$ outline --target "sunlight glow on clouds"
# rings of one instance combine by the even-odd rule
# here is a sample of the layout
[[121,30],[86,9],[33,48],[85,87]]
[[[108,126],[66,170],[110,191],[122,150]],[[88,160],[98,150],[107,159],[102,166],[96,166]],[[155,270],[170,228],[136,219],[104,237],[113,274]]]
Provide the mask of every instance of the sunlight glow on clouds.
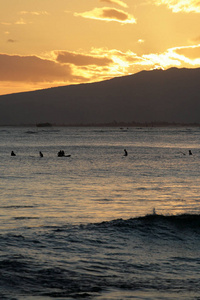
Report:
[[185,55],[183,56],[187,57],[192,60],[198,59],[199,61],[200,57],[200,43],[199,45],[186,47],[180,47],[175,49],[177,49],[176,52],[181,55]]
[[25,15],[25,14],[29,14],[38,16],[43,15],[48,15],[50,14],[46,11],[21,11],[20,14]]
[[57,0],[29,1],[25,0],[15,1],[0,1],[2,3],[0,11],[0,94],[2,94],[2,85],[8,92],[19,91],[23,87],[30,90],[47,87],[100,81],[111,78],[136,73],[143,70],[150,70],[156,68],[164,68],[177,67],[196,68],[200,67],[200,31],[199,26],[200,0],[93,0],[75,1]]
[[162,67],[167,68],[176,66],[177,67],[190,67],[188,68],[195,67],[200,67],[200,43],[199,45],[193,46],[177,47],[169,49],[164,53],[160,54],[155,54],[143,55],[144,58],[148,60],[150,64],[153,63]]
[[28,23],[22,18],[14,23],[17,25],[25,25]]
[[166,69],[172,67],[200,67],[200,45],[195,46],[172,48],[168,49],[166,52],[157,54],[148,54],[139,56],[130,50],[125,52],[114,49],[109,50],[106,48],[92,48],[89,53],[85,53],[61,51],[54,51],[52,54],[52,59],[63,64],[69,64],[73,74],[79,75],[80,80],[83,78],[87,78],[87,82],[98,81],[108,79],[113,77],[131,74],[144,70],[149,70],[157,68]]
[[157,5],[161,5],[163,4],[167,5],[169,9],[171,9],[174,13],[183,12],[189,13],[191,12],[200,13],[200,1],[198,0],[157,0],[156,3]]
[[107,3],[119,5],[119,6],[127,8],[129,6],[127,4],[120,0],[100,0],[100,2],[106,2]]
[[6,26],[11,26],[12,24],[13,23],[5,22],[1,22],[0,24]]
[[24,90],[26,87],[30,90],[47,87],[90,82],[106,80],[114,77],[127,75],[136,73],[143,70],[149,70],[157,68],[166,69],[173,67],[186,67],[191,68],[200,67],[200,44],[193,46],[187,46],[170,48],[163,53],[153,53],[138,55],[130,50],[126,51],[121,51],[116,49],[98,48],[92,48],[89,52],[79,51],[65,51],[57,50],[46,53],[46,57],[10,55],[4,54],[0,54],[0,76],[1,86],[8,85],[16,86],[16,92],[18,88],[16,84],[18,82],[21,87],[24,83]]
[[105,7],[101,8],[96,8],[91,11],[86,12],[82,13],[76,13],[73,15],[77,16],[81,16],[81,17],[90,19],[106,21],[115,21],[124,24],[132,24],[136,23],[136,19],[131,15],[121,10],[113,8]]
[[193,66],[200,67],[200,44],[195,46],[181,47],[173,48],[168,51],[172,51],[170,52],[174,54],[174,58],[175,57],[180,60],[183,65],[183,63],[187,66]]

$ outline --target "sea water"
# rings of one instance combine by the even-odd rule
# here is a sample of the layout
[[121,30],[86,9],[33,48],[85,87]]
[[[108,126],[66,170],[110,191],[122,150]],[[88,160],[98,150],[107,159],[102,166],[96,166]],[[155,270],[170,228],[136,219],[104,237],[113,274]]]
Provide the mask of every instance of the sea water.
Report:
[[[34,127],[0,127],[0,299],[10,300],[95,299],[200,299],[200,209],[199,205],[200,195],[200,128],[196,127],[137,128],[61,127],[40,128]],[[64,150],[69,157],[57,157],[58,150]],[[128,156],[124,156],[124,149],[128,150]],[[17,156],[10,156],[12,150]],[[43,153],[43,157],[39,157],[39,151]]]

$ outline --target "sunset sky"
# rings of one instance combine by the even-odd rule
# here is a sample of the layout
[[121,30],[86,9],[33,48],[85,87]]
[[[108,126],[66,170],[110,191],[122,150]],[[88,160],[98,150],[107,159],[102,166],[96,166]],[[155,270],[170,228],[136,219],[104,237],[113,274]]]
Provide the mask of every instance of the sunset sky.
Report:
[[130,74],[136,73],[142,70],[150,70],[156,68],[167,69],[174,66],[179,68],[183,67],[192,68],[200,67],[200,0],[194,0],[56,0],[0,0],[0,95],[5,94],[51,87],[64,85],[93,82]]

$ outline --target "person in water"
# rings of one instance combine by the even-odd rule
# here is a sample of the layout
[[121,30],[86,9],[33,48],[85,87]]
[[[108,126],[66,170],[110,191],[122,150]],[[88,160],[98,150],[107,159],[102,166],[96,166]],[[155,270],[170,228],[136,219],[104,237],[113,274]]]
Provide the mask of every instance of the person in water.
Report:
[[62,157],[66,155],[65,154],[63,150],[60,150],[58,153],[58,157]]
[[128,153],[126,149],[124,149],[124,156],[128,156]]
[[40,157],[43,157],[43,154],[40,150],[39,155],[40,153]]
[[190,149],[189,151],[189,155],[192,155],[192,151]]
[[16,155],[13,150],[11,153],[11,156],[16,156]]

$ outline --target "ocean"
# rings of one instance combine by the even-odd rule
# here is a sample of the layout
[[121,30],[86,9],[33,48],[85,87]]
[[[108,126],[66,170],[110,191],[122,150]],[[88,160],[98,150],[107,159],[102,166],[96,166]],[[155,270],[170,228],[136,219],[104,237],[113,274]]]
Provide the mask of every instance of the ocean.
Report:
[[[36,300],[93,299],[97,300],[156,299],[200,299],[200,131],[200,127],[144,127],[140,128],[93,127],[0,127],[0,300]],[[56,156],[61,149],[70,157]],[[124,157],[124,148],[129,153]],[[15,152],[16,156],[11,156],[11,151]],[[43,157],[38,154],[41,150]]]

